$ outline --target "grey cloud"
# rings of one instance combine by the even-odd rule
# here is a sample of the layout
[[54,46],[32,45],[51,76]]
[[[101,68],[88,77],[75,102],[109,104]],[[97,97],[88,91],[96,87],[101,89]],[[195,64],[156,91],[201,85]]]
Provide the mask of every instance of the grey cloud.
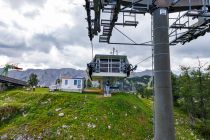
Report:
[[210,57],[210,47],[209,43],[210,39],[210,34],[205,34],[207,35],[198,38],[198,39],[184,45],[178,44],[180,45],[175,46],[171,46],[172,53],[175,53],[172,55],[176,56],[181,57],[201,57],[205,58]]
[[55,39],[52,35],[48,34],[35,34],[29,42],[29,46],[31,50],[32,49],[47,53],[50,51],[52,45],[53,46],[57,46],[58,48],[59,44],[56,39],[56,37]]
[[0,55],[5,55],[9,57],[17,57],[17,58],[21,56],[24,52],[28,51],[28,50],[24,43],[22,44],[12,45],[12,46],[4,44],[0,44]]
[[84,36],[81,34],[85,33],[85,30],[82,29],[81,26],[77,25],[75,27],[70,29],[69,27],[65,26],[59,29],[58,29],[52,33],[52,35],[57,41],[58,43],[59,41],[59,46],[70,45],[77,45],[86,44],[86,40],[84,40]]
[[19,30],[23,30],[22,31],[27,29],[23,27],[18,24],[18,23],[14,21],[12,22],[14,27],[15,28]]
[[1,21],[0,22],[0,27],[7,28],[8,28],[8,25],[5,23]]
[[5,55],[11,57],[17,57],[21,55],[24,51],[27,51],[27,48],[24,38],[21,37],[17,34],[11,33],[5,28],[1,30],[0,31],[0,55]]
[[[70,13],[73,17],[75,25],[72,29],[66,25],[62,27],[56,29],[52,32],[48,34],[40,33],[34,34],[30,40],[25,40],[19,37],[18,38],[18,34],[13,34],[9,33],[6,29],[7,26],[4,22],[0,22],[0,26],[6,28],[2,32],[0,29],[0,55],[6,55],[10,57],[16,58],[22,60],[21,55],[24,53],[33,53],[33,51],[46,53],[46,54],[50,52],[52,46],[56,46],[61,53],[64,53],[64,48],[67,46],[74,46],[76,45],[88,48],[91,50],[90,42],[88,36],[86,17],[86,13],[84,7],[79,7],[74,13]],[[182,57],[194,58],[198,56],[201,57],[210,58],[210,52],[209,39],[210,35],[208,35],[201,37],[194,41],[183,46],[181,45],[171,46],[171,53],[172,57],[184,58]],[[151,55],[151,47],[147,46],[127,46],[111,45],[103,43],[99,43],[98,37],[94,37],[93,43],[94,45],[94,50],[105,49],[104,53],[108,54],[114,46],[119,52],[121,54],[127,55],[129,59],[135,61],[139,61]],[[146,17],[141,17],[139,21],[140,23],[137,28],[133,28],[127,27],[126,28],[118,27],[119,29],[138,43],[141,43],[150,40],[150,34],[151,30],[150,25],[150,16],[144,16]],[[40,6],[44,4],[47,0],[4,0],[7,1],[16,9],[20,7],[25,3],[34,4]],[[111,40],[115,42],[131,42],[121,34],[115,30],[114,31]],[[27,60],[28,63],[32,63],[39,66],[43,63],[53,67],[52,62],[48,62],[49,60],[42,58],[37,58],[37,60]],[[29,13],[25,13],[24,16],[28,18],[32,18],[40,13],[36,10]],[[78,62],[73,63],[79,67],[81,67],[87,63],[87,59],[82,59]],[[151,62],[149,59],[138,67],[151,67]],[[21,30],[25,29],[21,27],[14,21],[13,25],[16,29]],[[135,62],[129,61],[133,64],[137,63]],[[86,53],[92,53],[91,52]]]
[[21,44],[25,41],[20,37],[19,36],[12,33],[8,32],[5,30],[0,30],[0,43],[3,44],[7,45],[8,46],[12,46],[10,47],[15,46]]
[[[71,28],[66,25],[57,29],[49,34],[35,34],[32,41],[34,42],[34,41],[39,44],[41,43],[45,43],[42,46],[50,44],[53,45],[57,46],[59,49],[63,49],[64,46],[69,46],[80,45],[85,46],[90,43],[89,42],[87,34],[86,24],[84,12],[84,9],[80,8],[74,13],[72,13],[75,20],[75,26],[72,28]],[[83,12],[81,12],[82,10]],[[71,22],[70,20],[69,22]]]
[[[40,51],[46,53],[50,51],[50,47],[53,45],[62,50],[64,46],[69,45],[69,46],[74,45],[86,45],[88,42],[87,38],[89,38],[83,34],[87,34],[85,18],[85,11],[83,7],[79,7],[79,9],[73,13],[71,13],[73,17],[78,20],[75,20],[76,24],[74,28],[69,28],[67,25],[57,29],[51,33],[47,34],[42,33],[34,34],[30,40],[24,40],[20,39],[18,34],[13,34],[9,33],[5,28],[3,31],[0,31],[0,40],[2,48],[6,49],[7,48],[14,48],[14,49],[18,47],[21,51],[23,47],[24,51],[28,50],[32,50],[31,49]],[[17,8],[26,2],[30,3],[34,3],[33,2],[24,0],[18,0],[16,1],[10,0],[6,2],[9,2],[11,5],[18,6],[14,8]],[[13,27],[17,29],[21,31],[21,30],[25,30],[23,26],[22,28],[16,21],[13,21]],[[28,13],[24,16],[33,16],[39,13],[36,10],[31,13]],[[0,21],[0,25],[7,27],[7,25]],[[45,1],[43,0],[39,0],[39,2],[43,3]],[[26,50],[24,49],[27,48]]]
[[20,8],[25,4],[27,3],[28,4],[32,4],[38,6],[43,6],[44,4],[47,0],[3,0],[6,2],[9,4],[10,4],[11,8],[18,10]]
[[23,14],[24,16],[28,18],[32,18],[32,19],[39,15],[40,13],[40,11],[38,10],[33,10],[35,11],[28,12]]

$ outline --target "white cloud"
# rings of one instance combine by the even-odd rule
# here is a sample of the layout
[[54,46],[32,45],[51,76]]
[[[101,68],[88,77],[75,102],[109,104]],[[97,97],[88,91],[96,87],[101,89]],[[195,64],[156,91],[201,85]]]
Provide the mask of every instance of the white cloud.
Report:
[[[87,24],[85,20],[86,14],[84,7],[85,1],[83,0],[38,0],[40,1],[23,0],[15,7],[16,2],[12,0],[8,4],[7,0],[0,0],[0,7],[1,11],[0,14],[0,65],[3,65],[9,62],[16,63],[20,63],[19,65],[25,69],[28,68],[60,68],[69,67],[79,69],[85,69],[87,63],[91,61],[92,57],[91,47],[88,38]],[[210,61],[210,50],[208,42],[210,36],[206,35],[205,37],[201,37],[185,46],[179,45],[171,47],[171,65],[173,70],[175,71],[179,70],[179,65],[193,65],[197,64],[197,56],[201,57],[203,61]],[[105,44],[98,44],[98,37],[95,37],[93,42],[94,44],[94,54],[109,54],[113,46],[120,52],[118,54],[127,55],[130,63],[135,64],[149,56],[151,56],[151,47],[139,46],[116,46]],[[148,14],[145,16],[138,16],[139,24],[137,28],[131,27],[127,28],[117,27],[138,43],[150,40],[151,34],[150,36],[151,18]],[[130,42],[128,40],[115,30],[112,36],[112,40],[118,42],[124,41],[125,42]],[[138,66],[138,71],[147,69],[151,69],[151,58]],[[12,2],[13,6],[10,5]]]
[[[0,14],[0,21],[2,21],[8,25],[9,26],[8,30],[14,33],[14,34],[19,33],[19,35],[23,35],[27,38],[33,37],[32,36],[36,33],[42,33],[49,34],[56,30],[56,29],[61,27],[63,26],[67,26],[71,29],[74,25],[74,20],[71,15],[70,13],[74,11],[75,7],[70,4],[69,4],[68,0],[62,0],[62,2],[58,2],[57,0],[48,0],[44,5],[43,7],[38,7],[34,5],[26,4],[21,7],[20,10],[15,10],[10,8],[8,4],[3,1],[0,2],[1,13]],[[23,15],[29,12],[33,12],[34,11],[39,11],[37,15],[33,18],[28,18]],[[22,29],[17,29],[14,25],[14,23],[20,27]]]
[[10,62],[10,58],[6,56],[2,55],[0,57],[0,67],[4,67],[4,65]]

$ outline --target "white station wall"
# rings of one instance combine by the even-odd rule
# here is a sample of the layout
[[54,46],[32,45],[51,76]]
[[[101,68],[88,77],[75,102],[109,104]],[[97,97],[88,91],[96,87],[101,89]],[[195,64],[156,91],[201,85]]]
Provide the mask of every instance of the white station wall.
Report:
[[[84,80],[82,79],[62,79],[61,90],[66,91],[77,91],[81,92],[83,90],[84,84]],[[77,81],[76,83],[74,82]]]

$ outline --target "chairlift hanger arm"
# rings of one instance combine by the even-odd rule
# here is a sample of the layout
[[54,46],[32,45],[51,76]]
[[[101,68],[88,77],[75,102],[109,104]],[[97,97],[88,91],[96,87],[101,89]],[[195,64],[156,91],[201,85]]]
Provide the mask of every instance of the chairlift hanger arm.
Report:
[[107,44],[120,45],[125,45],[138,46],[155,46],[153,44],[139,43],[126,43],[114,42],[110,42]]

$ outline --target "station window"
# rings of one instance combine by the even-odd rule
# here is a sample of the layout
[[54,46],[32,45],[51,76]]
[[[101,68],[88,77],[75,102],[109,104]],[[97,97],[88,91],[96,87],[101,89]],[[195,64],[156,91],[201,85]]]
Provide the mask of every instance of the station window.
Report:
[[100,72],[108,72],[108,66],[109,62],[108,59],[100,59]]
[[68,85],[68,80],[65,80],[65,85]]
[[77,87],[80,88],[81,88],[81,80],[78,80],[78,84]]
[[77,80],[74,80],[74,85],[77,85]]
[[108,72],[119,73],[120,71],[120,59],[101,59],[100,62],[100,72]]

